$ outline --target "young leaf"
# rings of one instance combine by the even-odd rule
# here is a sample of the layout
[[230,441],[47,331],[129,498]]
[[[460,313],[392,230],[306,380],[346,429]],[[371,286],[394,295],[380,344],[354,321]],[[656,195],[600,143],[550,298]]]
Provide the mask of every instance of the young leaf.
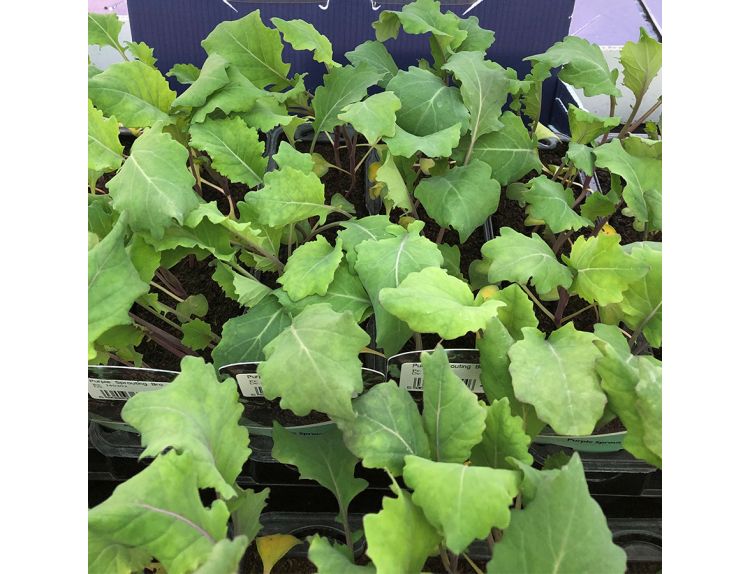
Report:
[[504,531],[502,539],[494,547],[492,560],[487,565],[487,574],[530,574],[540,572],[569,572],[597,574],[620,574],[626,570],[626,553],[614,543],[601,507],[590,497],[579,454],[575,453],[568,464],[560,470],[546,471],[542,474],[552,473],[548,479],[539,481],[535,497],[521,510],[513,510],[509,527]]
[[582,88],[586,97],[604,94],[617,97],[621,95],[615,81],[616,76],[610,71],[600,47],[576,36],[567,36],[561,41],[556,43],[544,53],[524,58],[534,63],[541,62],[551,67],[563,66],[558,77],[563,81],[571,84],[577,88]]
[[451,369],[444,349],[438,344],[432,353],[422,352],[420,358],[424,370],[423,417],[424,425],[429,439],[432,459],[441,462],[462,463],[468,459],[472,448],[481,440],[486,412],[480,405],[476,396]]
[[287,142],[282,141],[276,153],[274,154],[273,159],[279,169],[292,168],[304,172],[314,171],[315,163],[311,154],[300,152]]
[[255,543],[263,565],[263,574],[270,574],[274,566],[295,546],[303,542],[290,534],[272,534],[257,538]]
[[497,315],[497,308],[505,305],[499,301],[487,300],[477,306],[470,288],[466,283],[448,274],[445,269],[433,266],[411,273],[395,288],[385,288],[380,290],[379,299],[382,306],[386,311],[401,320],[406,322],[411,330],[421,333],[436,333],[446,340],[452,340],[485,327],[488,320]]
[[387,213],[394,207],[398,207],[406,211],[412,211],[413,207],[412,200],[408,189],[401,172],[392,153],[386,151],[386,159],[378,168],[375,177],[376,181],[385,185],[385,189],[382,194]]
[[587,435],[592,433],[604,410],[606,396],[600,387],[595,365],[600,353],[594,345],[594,334],[586,332],[577,331],[571,322],[554,331],[546,341],[544,334],[536,329],[528,327],[523,329],[524,339],[515,343],[509,351],[511,377],[517,400],[533,405],[539,418],[548,423],[556,433],[564,435]]
[[214,545],[205,563],[193,573],[195,574],[223,574],[227,572],[235,572],[239,568],[240,562],[250,542],[248,538],[244,536],[238,536],[232,539],[223,539]]
[[624,72],[623,84],[634,93],[637,99],[641,100],[648,90],[651,83],[660,71],[662,64],[662,45],[648,35],[645,29],[641,27],[638,43],[630,41],[625,43],[620,52],[620,59]]
[[[242,305],[248,308],[253,308],[265,298],[272,290],[254,277],[248,277],[231,271],[232,275],[232,286],[238,302]],[[217,262],[222,266],[221,262]]]
[[411,454],[423,457],[429,457],[430,449],[427,436],[423,428],[421,418],[416,405],[407,391],[397,386],[392,380],[375,386],[362,396],[353,401],[353,407],[356,414],[354,420],[336,421],[342,432],[348,449],[361,459],[365,468],[384,468],[396,477],[402,473],[405,456]]
[[526,284],[530,278],[532,283],[540,293],[549,292],[559,286],[566,288],[570,286],[573,280],[570,270],[559,262],[549,246],[535,232],[529,237],[503,226],[500,231],[500,236],[486,243],[482,248],[482,255],[491,262],[488,276],[491,282],[510,281]]
[[254,222],[273,227],[280,227],[316,216],[325,220],[330,209],[324,205],[324,187],[319,178],[313,173],[304,173],[294,168],[287,168],[283,170],[270,172],[265,175],[264,186],[259,190],[245,195],[245,202],[249,208]]
[[228,502],[228,506],[231,514],[233,529],[235,536],[239,534],[247,537],[248,541],[253,541],[262,528],[260,517],[270,493],[270,489],[266,488],[258,492],[251,490],[244,490],[236,485],[237,496]]
[[242,119],[236,117],[220,119],[207,119],[203,124],[194,124],[190,126],[191,146],[207,152],[211,158],[212,167],[232,181],[245,183],[250,188],[254,187],[261,183],[269,161],[264,156],[266,143],[259,141],[257,130],[248,127]]
[[461,257],[461,252],[458,245],[450,245],[446,243],[441,243],[437,245],[444,259],[442,267],[447,270],[450,275],[457,278],[462,281],[466,281],[460,269]]
[[120,20],[117,14],[113,13],[104,14],[88,13],[88,46],[93,45],[103,47],[109,46],[120,52],[122,48],[119,43],[119,35],[123,24]]
[[385,89],[390,81],[398,72],[398,67],[389,52],[381,42],[369,40],[358,45],[353,51],[345,52],[345,56],[355,67],[364,62],[383,75],[379,81],[377,85]]
[[421,508],[429,522],[443,535],[447,548],[456,554],[461,554],[475,539],[486,539],[493,527],[504,529],[509,526],[511,514],[509,507],[517,494],[520,482],[520,473],[515,470],[498,469],[451,463],[435,462],[413,456],[407,456],[404,471],[404,479],[407,485],[414,489],[413,502]]
[[558,233],[568,230],[577,230],[585,226],[591,226],[592,222],[577,214],[572,208],[574,199],[572,190],[555,181],[549,179],[545,176],[538,176],[529,182],[530,189],[524,194],[524,200],[529,206],[528,210],[530,218],[542,220],[553,233]]
[[620,119],[616,117],[608,117],[598,116],[577,107],[572,104],[568,104],[568,118],[573,142],[580,144],[589,144],[601,135],[617,127],[620,123]]
[[354,103],[342,108],[342,112],[338,116],[339,120],[350,123],[358,132],[364,135],[370,145],[374,145],[384,136],[394,136],[396,127],[396,112],[401,108],[402,104],[393,92],[384,92],[367,97],[364,101]]
[[649,267],[626,253],[620,245],[620,236],[601,234],[590,238],[579,237],[574,243],[569,257],[563,255],[563,260],[576,273],[570,291],[589,302],[604,305],[621,302],[625,291],[629,285],[646,275]]
[[366,216],[360,219],[352,219],[341,223],[342,229],[338,232],[338,236],[341,240],[343,249],[346,253],[346,259],[351,271],[354,272],[354,265],[356,261],[356,248],[362,241],[384,239],[394,237],[387,230],[392,224],[387,216],[383,215]]
[[264,348],[265,360],[257,369],[263,381],[264,395],[269,399],[281,398],[281,407],[291,409],[297,416],[306,416],[312,409],[343,420],[354,417],[351,402],[352,395],[362,392],[361,362],[357,356],[370,340],[370,336],[358,326],[350,313],[336,313],[328,304],[317,304],[306,308],[292,320],[292,324]]
[[510,457],[529,465],[533,463],[533,457],[528,451],[531,439],[524,431],[524,421],[520,416],[512,416],[509,397],[505,397],[499,400],[493,401],[491,405],[486,407],[487,415],[481,442],[474,447],[471,453],[471,464],[479,466],[485,466],[493,468],[516,469],[506,459]]
[[215,365],[220,366],[243,362],[256,362],[263,359],[262,349],[291,324],[291,318],[282,306],[272,297],[265,297],[262,301],[243,315],[229,319],[223,326],[221,341],[214,349],[212,353],[212,358]]
[[103,111],[106,116],[116,116],[121,123],[130,128],[140,128],[152,126],[157,122],[172,123],[168,113],[176,94],[170,89],[167,81],[159,71],[139,61],[115,63],[102,72],[89,79],[88,90],[89,97],[97,108]]
[[368,484],[366,480],[354,477],[354,469],[358,461],[357,457],[351,454],[345,445],[340,431],[334,428],[320,435],[297,435],[287,430],[277,422],[273,424],[273,457],[281,463],[294,465],[300,473],[300,478],[314,480],[333,493],[338,503],[339,509],[338,521],[346,526],[349,503],[361,492],[367,488]]
[[266,27],[261,20],[259,9],[237,20],[222,22],[200,43],[208,54],[219,54],[234,66],[251,82],[262,89],[271,84],[274,88],[282,88],[292,85],[287,77],[291,65],[282,61],[283,46],[278,30]]
[[[366,515],[363,520],[365,535],[367,542],[367,552],[378,572],[400,574],[419,574],[427,558],[436,551],[441,539],[440,535],[427,520],[421,509],[415,505],[408,493],[399,489],[397,498],[383,497],[383,508],[379,513]],[[408,544],[403,543],[408,540]]]
[[328,539],[316,533],[311,539],[308,554],[308,559],[316,566],[318,574],[377,574],[375,569],[372,565],[363,566],[355,565],[352,561],[351,557],[347,554],[348,548],[340,545],[332,546]]
[[622,312],[625,324],[633,330],[639,328],[651,346],[657,348],[662,346],[662,254],[661,243],[651,242],[643,242],[626,245],[623,249],[630,254],[633,259],[649,267],[648,273],[638,280],[630,284],[623,295],[623,301],[618,305]]
[[157,60],[153,54],[153,49],[144,42],[137,42],[127,41],[125,44],[127,50],[139,60],[149,66],[154,67]]
[[450,227],[458,231],[461,243],[466,242],[471,233],[483,224],[485,220],[497,210],[501,192],[500,184],[491,177],[491,167],[482,161],[475,160],[470,165],[455,167],[441,176],[434,176],[422,179],[414,191],[415,197],[421,201],[430,217],[443,227]]
[[291,45],[296,51],[308,50],[313,52],[313,60],[324,64],[330,69],[341,65],[333,61],[333,52],[331,42],[324,36],[317,31],[314,26],[305,21],[297,19],[286,21],[280,18],[275,17],[270,20],[282,34],[285,41]]
[[184,85],[189,85],[195,82],[198,78],[201,70],[192,64],[176,64],[166,73],[166,77],[173,77],[180,83]]
[[[173,382],[156,391],[138,394],[131,398],[122,409],[122,419],[140,432],[145,449],[142,456],[156,456],[169,446],[181,453],[190,455],[193,467],[203,485],[213,487],[225,500],[236,496],[233,485],[251,451],[248,445],[248,430],[238,424],[243,408],[239,403],[236,383],[232,378],[222,383],[217,382],[215,368],[198,357],[185,357],[181,363],[181,372]],[[198,426],[194,421],[202,421]]]
[[467,32],[467,37],[455,51],[471,51],[486,52],[494,42],[495,38],[495,31],[484,29],[479,26],[479,19],[475,16],[470,16],[467,18],[461,18],[459,21],[459,28]]
[[196,351],[206,348],[212,340],[211,334],[211,326],[207,323],[199,319],[193,319],[183,324],[182,327],[183,334],[182,341],[184,345]]
[[516,284],[512,284],[497,292],[492,298],[505,303],[505,306],[498,308],[498,316],[500,320],[504,325],[513,339],[517,340],[523,338],[522,329],[525,327],[538,327],[538,322],[534,310],[534,304],[520,286]]
[[318,235],[315,241],[308,242],[297,248],[287,262],[284,272],[278,280],[292,301],[298,301],[310,295],[316,294],[320,296],[326,295],[329,286],[332,282],[336,271],[343,257],[341,241],[336,241],[335,246],[331,246],[322,235]]
[[[226,72],[229,81],[223,86],[208,96],[204,104],[193,108],[192,113],[192,123],[199,123],[205,121],[209,114],[217,110],[221,111],[226,115],[233,113],[242,114],[242,119],[251,127],[261,129],[259,125],[252,122],[252,118],[246,115],[257,106],[260,101],[270,99],[275,101],[271,93],[257,87],[249,80],[235,67],[229,66]],[[287,112],[281,105],[282,113]],[[195,83],[193,87],[197,88],[198,83]]]
[[[566,153],[565,158],[571,162],[576,168],[588,175],[593,176],[595,168],[595,156],[593,148],[585,145],[573,142],[569,142],[568,149]],[[590,193],[588,199],[594,196],[604,196],[600,193]],[[587,217],[582,207],[581,211],[584,217]]]
[[119,143],[119,123],[115,117],[105,118],[102,112],[94,107],[92,102],[88,99],[88,170],[107,172],[116,170],[122,163],[123,146]]
[[401,25],[407,34],[422,34],[431,33],[443,51],[458,48],[466,39],[468,35],[467,31],[461,28],[460,20],[454,13],[441,13],[439,1],[433,0],[416,0],[405,5],[401,12],[393,11],[382,11],[378,20],[372,24],[378,41],[383,42],[392,38],[397,38]]
[[199,72],[198,76],[192,81],[190,86],[172,102],[172,108],[193,108],[198,109],[205,105],[209,97],[228,84],[230,80],[227,71],[229,62],[221,56],[217,54],[212,54],[208,56]]
[[421,152],[426,156],[431,158],[450,157],[452,150],[459,144],[461,132],[461,124],[457,123],[445,129],[426,136],[418,136],[408,133],[397,125],[395,137],[384,137],[383,141],[387,144],[388,149],[393,155],[403,157],[411,157]]

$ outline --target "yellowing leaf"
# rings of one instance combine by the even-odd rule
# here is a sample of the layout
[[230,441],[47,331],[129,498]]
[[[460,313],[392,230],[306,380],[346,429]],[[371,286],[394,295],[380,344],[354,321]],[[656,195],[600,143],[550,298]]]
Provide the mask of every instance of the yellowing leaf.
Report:
[[256,538],[256,545],[264,567],[263,574],[269,574],[277,562],[293,547],[301,543],[301,541],[292,535],[284,534],[273,534]]

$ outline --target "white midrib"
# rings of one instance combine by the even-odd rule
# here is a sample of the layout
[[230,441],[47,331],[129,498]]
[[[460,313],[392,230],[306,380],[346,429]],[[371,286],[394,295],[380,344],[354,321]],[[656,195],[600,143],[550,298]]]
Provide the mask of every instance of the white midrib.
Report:
[[255,55],[250,49],[246,47],[228,30],[226,30],[227,35],[242,49],[246,52],[255,60],[260,64],[271,72],[276,76],[280,78],[286,82],[288,82],[288,79]]
[[575,410],[572,399],[568,377],[563,364],[562,360],[554,348],[553,345],[547,342],[548,348],[557,361],[564,385],[568,407],[567,409],[571,416],[575,417]]

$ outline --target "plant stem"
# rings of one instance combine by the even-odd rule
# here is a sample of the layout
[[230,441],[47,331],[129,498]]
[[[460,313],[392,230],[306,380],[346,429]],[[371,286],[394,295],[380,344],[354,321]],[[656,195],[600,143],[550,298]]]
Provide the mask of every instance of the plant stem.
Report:
[[[616,96],[610,96],[610,100],[609,117],[613,117],[615,112],[616,104]],[[603,134],[601,139],[598,145],[602,145],[608,141],[609,137],[609,131]]]
[[546,316],[553,321],[555,320],[554,315],[543,305],[526,285],[520,284],[520,286],[526,293],[529,297]]
[[340,502],[339,502],[342,515],[342,521],[344,529],[346,544],[349,549],[353,555],[354,551],[353,540],[348,518],[348,509],[342,506]]
[[421,333],[416,333],[416,332],[413,334],[413,338],[415,343],[415,350],[418,351],[422,351],[423,349],[423,342],[422,340]]
[[559,251],[562,247],[567,239],[572,235],[572,231],[567,231],[562,233],[557,236],[555,242],[553,243],[552,250],[555,255],[557,255]]
[[180,303],[184,302],[184,300],[173,293],[166,288],[151,280],[150,285],[158,289],[176,301]]
[[111,360],[113,360],[125,366],[131,367],[135,366],[130,362],[123,359],[119,357],[115,354],[108,352],[107,354]]
[[562,318],[562,323],[565,323],[569,321],[579,315],[589,310],[590,309],[595,307],[595,305],[594,304],[590,304],[583,308]]
[[288,241],[287,246],[287,262],[291,256],[292,246],[292,242],[293,236],[295,229],[294,225],[290,224],[289,225]]
[[640,125],[654,112],[661,106],[662,102],[662,97],[660,96],[651,108],[644,113],[644,114],[623,132],[623,138],[634,130]]
[[475,138],[474,133],[472,130],[472,138],[471,138],[469,147],[465,156],[463,164],[464,166],[468,165],[471,157],[476,140],[476,136]]
[[136,304],[157,318],[161,320],[165,323],[178,331],[182,331],[181,326],[152,308],[147,305],[142,304],[136,300]]
[[235,239],[234,242],[249,251],[259,255],[271,261],[277,268],[282,273],[284,269],[284,264],[272,253],[261,247],[249,241],[245,238],[236,234],[233,234]]
[[355,167],[354,172],[358,171],[359,169],[369,156],[371,152],[374,148],[374,146],[370,146],[363,158],[359,161]]
[[194,178],[196,184],[198,188],[198,192],[201,197],[203,197],[201,184],[203,179],[200,177],[200,173],[194,160],[194,152],[193,148],[188,148],[189,152],[189,164],[191,172]]
[[189,355],[194,356],[195,354],[192,350],[184,346],[177,338],[131,312],[129,314],[135,323],[141,326],[148,332],[149,336],[155,343],[179,358]]
[[440,547],[440,553],[441,561],[444,567],[449,574],[456,574],[455,570],[452,567],[452,565],[447,553],[446,547],[441,543],[439,549]]
[[313,229],[309,235],[305,238],[304,242],[306,242],[319,233],[328,229],[335,228],[333,227],[341,226],[341,222],[333,222]]
[[483,574],[483,573],[479,567],[474,563],[466,553],[461,554],[466,560],[469,564],[472,569],[478,574]]
[[340,126],[335,126],[333,134],[333,138],[331,138],[329,134],[325,132],[333,148],[334,160],[336,165],[341,168],[342,166],[340,158],[340,149],[339,151],[340,143]]
[[386,355],[368,347],[364,347],[360,352],[361,353],[372,354],[383,358],[387,358]]
[[570,296],[567,290],[559,285],[558,290],[559,298],[554,317],[555,325],[558,329],[561,326],[563,315],[569,301]]
[[631,113],[622,128],[618,135],[618,139],[623,139],[627,133],[627,129],[630,127],[641,104],[643,96],[643,94],[638,94],[634,102]]
[[436,238],[435,243],[438,244],[442,243],[446,229],[445,227],[440,227]]
[[656,313],[662,306],[662,302],[659,302],[652,310],[640,323],[634,331],[631,339],[630,344],[632,350],[635,346],[638,338],[641,334],[643,329],[647,323],[651,320]]

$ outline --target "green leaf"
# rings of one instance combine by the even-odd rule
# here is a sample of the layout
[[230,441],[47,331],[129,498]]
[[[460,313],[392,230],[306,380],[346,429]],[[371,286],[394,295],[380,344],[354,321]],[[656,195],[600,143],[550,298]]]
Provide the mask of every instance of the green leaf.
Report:
[[549,292],[559,286],[567,288],[571,285],[573,279],[570,270],[559,262],[549,246],[535,232],[529,237],[503,226],[500,231],[500,236],[486,243],[482,248],[482,255],[491,261],[489,272],[489,279],[493,282],[510,281],[526,284],[531,277],[531,282],[536,288],[539,293]]
[[284,272],[278,280],[292,301],[298,301],[303,298],[315,294],[322,296],[326,295],[329,286],[332,282],[336,271],[343,257],[342,245],[340,241],[336,242],[335,246],[331,246],[322,235],[318,235],[315,241],[308,242],[297,248],[287,262]]
[[484,29],[479,26],[479,19],[475,16],[470,16],[467,18],[461,18],[459,21],[459,28],[467,32],[467,37],[459,46],[456,51],[471,51],[486,52],[495,40],[495,32],[490,30]]
[[520,286],[516,284],[512,284],[492,295],[492,298],[505,303],[505,306],[498,308],[498,317],[513,338],[517,340],[523,338],[522,329],[525,327],[538,327],[538,322],[534,310],[534,304]]
[[387,215],[374,215],[358,219],[351,219],[341,223],[342,229],[338,232],[338,236],[341,240],[343,249],[346,253],[346,259],[352,272],[354,271],[354,265],[356,261],[356,247],[362,242],[368,240],[376,240],[389,238],[393,236],[386,230],[392,225]]
[[383,75],[378,82],[378,86],[385,88],[390,80],[398,73],[398,68],[395,62],[385,46],[381,43],[376,41],[368,40],[359,45],[352,51],[345,53],[345,57],[355,66],[365,63]]
[[266,27],[261,20],[259,9],[237,20],[223,21],[200,43],[208,54],[219,54],[239,70],[252,83],[261,88],[271,85],[275,88],[281,88],[291,85],[287,77],[291,65],[282,61],[283,46],[278,30]]
[[363,520],[365,535],[367,542],[367,552],[378,572],[398,574],[419,574],[428,556],[436,552],[441,539],[440,535],[427,520],[421,509],[412,500],[411,494],[399,489],[397,498],[383,497],[383,508],[379,513],[366,515]]
[[455,167],[442,176],[434,176],[422,179],[414,192],[415,197],[421,201],[428,215],[442,227],[450,227],[458,231],[461,243],[466,242],[471,233],[483,224],[485,220],[497,210],[500,198],[500,184],[491,177],[491,169],[489,165],[476,159],[470,165]]
[[574,243],[569,257],[563,255],[563,260],[575,273],[570,292],[578,295],[590,303],[605,305],[621,302],[628,286],[647,274],[649,267],[625,252],[620,244],[620,236],[600,233],[596,236],[589,238],[579,237]]
[[529,182],[530,189],[524,194],[524,200],[529,206],[528,211],[530,218],[542,220],[553,233],[558,233],[568,230],[577,230],[585,226],[592,226],[592,222],[578,215],[572,208],[574,198],[572,190],[555,181],[549,179],[545,176],[538,176]]
[[577,107],[572,104],[568,104],[568,118],[573,142],[580,144],[589,144],[598,137],[606,133],[619,126],[620,120],[618,117],[608,117],[598,116]]
[[229,62],[218,54],[212,54],[208,56],[198,74],[191,83],[189,87],[172,102],[172,109],[180,107],[198,109],[205,105],[209,98],[222,88],[228,84],[230,80],[227,71]]
[[173,77],[180,83],[184,85],[189,85],[195,82],[199,77],[201,70],[192,64],[182,64],[178,63],[173,66],[166,74],[167,77]]
[[287,430],[274,420],[273,431],[273,457],[281,463],[294,465],[300,473],[300,478],[314,480],[335,495],[339,508],[338,522],[346,524],[348,508],[352,500],[369,485],[364,479],[354,477],[354,469],[358,461],[357,457],[351,454],[345,445],[340,431],[334,428],[320,435],[298,435]]
[[[599,217],[608,217],[614,213],[619,203],[619,197],[612,190],[608,194],[594,193],[589,194],[581,207],[581,215],[594,222]],[[574,165],[580,169],[582,168],[574,162]],[[591,172],[595,168],[591,165]],[[571,149],[569,146],[569,154]],[[588,150],[591,148],[583,148]]]
[[212,339],[211,334],[211,326],[207,323],[199,319],[194,319],[182,325],[183,336],[182,343],[186,346],[196,351],[203,349],[208,346]]
[[198,357],[185,357],[181,363],[181,373],[171,383],[156,391],[137,394],[128,401],[122,411],[123,420],[140,432],[145,449],[142,456],[156,456],[169,446],[183,454],[188,453],[192,460],[192,466],[204,486],[210,485],[226,500],[235,496],[233,485],[251,451],[248,445],[248,431],[238,423],[244,407],[238,402],[237,386],[232,378],[222,383],[217,382],[215,368]]
[[348,548],[340,545],[332,546],[327,538],[323,537],[316,533],[311,539],[308,554],[308,559],[316,566],[318,574],[376,574],[375,568],[370,565],[365,566],[355,565],[347,554]]
[[270,399],[281,397],[280,407],[290,409],[298,416],[306,416],[312,409],[333,417],[348,419],[354,416],[351,403],[352,395],[362,391],[361,362],[357,356],[370,340],[369,335],[359,327],[350,313],[336,313],[328,304],[317,304],[306,308],[292,320],[292,324],[264,348],[266,360],[259,365],[258,372],[263,381],[264,395]]
[[242,305],[248,308],[252,308],[262,301],[272,290],[255,278],[232,272],[232,284],[237,297],[237,301]]
[[464,103],[469,110],[470,116],[469,126],[473,141],[485,134],[496,131],[502,127],[500,119],[500,111],[507,99],[509,92],[509,84],[508,77],[504,68],[494,62],[485,60],[483,52],[459,52],[451,56],[443,68],[452,72],[455,77],[461,82],[460,92]]
[[277,152],[273,155],[273,159],[276,163],[279,169],[292,168],[303,172],[314,171],[315,163],[311,154],[300,152],[287,142],[282,141]]
[[417,0],[405,5],[401,12],[393,11],[382,11],[378,20],[372,24],[378,41],[383,42],[392,38],[397,38],[401,25],[407,34],[422,34],[431,33],[443,51],[458,48],[466,39],[468,35],[467,31],[461,28],[460,20],[455,14],[441,12],[439,2],[434,0]]
[[405,182],[392,153],[387,152],[385,161],[380,165],[375,176],[376,181],[385,185],[383,196],[387,211],[395,207],[408,211],[412,211],[412,200]]
[[472,448],[481,440],[486,412],[480,405],[476,396],[451,369],[445,350],[438,344],[432,353],[424,352],[420,353],[420,360],[423,366],[423,422],[430,444],[431,459],[441,462],[462,463],[468,459]]
[[267,225],[273,227],[280,227],[316,216],[325,220],[329,211],[328,207],[324,205],[324,187],[319,178],[313,173],[306,173],[290,167],[282,170],[270,172],[265,175],[264,187],[245,196],[245,202],[251,211],[253,220],[262,225]]
[[446,243],[441,243],[437,245],[444,259],[442,267],[447,270],[450,275],[457,278],[462,281],[466,281],[460,269],[461,257],[460,249],[458,245],[450,245]]
[[662,66],[662,47],[661,43],[651,38],[642,26],[638,42],[627,41],[620,51],[620,59],[624,72],[623,84],[640,100],[646,93],[652,81],[658,74]]
[[122,48],[119,43],[119,35],[122,27],[122,23],[117,14],[113,13],[104,14],[88,13],[88,45],[93,45],[102,47],[109,46],[120,52]]
[[528,327],[523,329],[524,339],[515,343],[509,351],[510,369],[515,396],[521,401],[533,405],[539,418],[549,424],[556,433],[563,435],[587,435],[592,433],[604,410],[606,396],[600,387],[595,365],[600,354],[593,342],[594,337],[592,333],[577,331],[571,322],[554,331],[546,341],[544,334],[536,329]]
[[324,36],[317,31],[314,26],[305,21],[297,19],[286,21],[280,18],[275,17],[270,20],[282,34],[285,41],[291,45],[294,50],[298,51],[307,50],[313,52],[313,59],[318,62],[325,64],[329,69],[340,65],[333,60],[333,52],[331,42]]
[[407,132],[416,136],[428,136],[460,123],[462,132],[468,128],[469,112],[464,105],[458,88],[448,86],[437,76],[427,70],[412,66],[406,71],[400,70],[389,83],[387,89],[395,94],[401,102],[401,108],[396,115],[398,126]]
[[122,163],[123,148],[119,140],[119,123],[115,117],[105,118],[101,111],[94,108],[93,103],[89,99],[88,104],[88,170],[107,172],[116,170]]
[[241,534],[251,541],[255,538],[262,528],[260,517],[270,493],[270,489],[266,488],[258,492],[250,490],[246,490],[236,487],[238,492],[237,497],[228,502],[230,509],[234,534]]
[[[201,502],[198,489],[208,485],[202,482],[194,466],[195,460],[190,454],[180,454],[172,451],[158,457],[145,469],[117,487],[109,499],[90,510],[88,514],[89,549],[89,572],[130,572],[142,569],[154,556],[170,573],[183,574],[193,572],[208,559],[217,541],[225,538],[229,513],[225,503],[220,500],[214,501],[208,509]],[[146,396],[151,393],[143,393],[135,396]]]
[[263,157],[265,150],[265,143],[260,141],[257,130],[248,127],[242,119],[235,117],[222,119],[207,119],[203,124],[194,124],[190,126],[191,146],[207,152],[211,158],[212,167],[232,181],[245,183],[250,188],[254,187],[261,183],[267,167],[268,159]]
[[621,94],[615,83],[616,75],[610,71],[600,47],[576,36],[567,36],[561,41],[556,43],[544,53],[524,58],[535,63],[542,62],[553,68],[563,66],[558,76],[561,80],[584,90],[585,97],[605,94],[619,98]]
[[94,353],[93,346],[98,337],[113,327],[120,325],[127,325],[131,323],[128,312],[137,298],[148,292],[148,284],[143,282],[129,258],[124,245],[125,217],[121,217],[111,232],[88,251],[88,355],[91,359]]
[[494,547],[492,560],[487,565],[487,574],[529,574],[541,572],[573,572],[583,574],[620,574],[626,571],[626,555],[624,550],[614,544],[606,519],[599,505],[590,497],[579,455],[575,453],[568,464],[560,470],[546,471],[541,474],[551,473],[548,479],[539,482],[536,495],[523,510],[512,510],[510,526],[503,532],[503,537]]
[[[192,114],[192,123],[202,123],[210,114],[217,110],[221,111],[226,115],[233,113],[242,114],[242,118],[248,126],[261,129],[261,126],[253,122],[254,117],[247,117],[261,101],[272,100],[276,108],[280,108],[282,114],[287,115],[284,107],[277,103],[271,93],[257,87],[249,80],[235,67],[229,66],[226,72],[228,79],[226,84],[207,96],[204,104],[194,107]],[[198,89],[198,81],[191,88]],[[205,92],[199,91],[197,94],[201,95]],[[216,73],[221,76],[221,70]],[[272,122],[274,127],[278,122]],[[210,89],[210,84],[206,89]]]
[[357,131],[365,136],[370,145],[374,145],[384,136],[394,136],[396,127],[396,112],[401,108],[402,104],[393,92],[384,92],[368,97],[363,101],[354,103],[344,107],[339,115],[338,119],[351,124]]
[[525,422],[521,417],[512,415],[509,397],[503,397],[502,399],[494,401],[490,406],[486,407],[487,413],[483,435],[480,443],[475,446],[471,453],[471,461],[473,465],[502,469],[515,469],[515,466],[506,460],[509,456],[528,465],[533,464],[533,456],[528,452],[531,439],[524,431]]
[[[502,185],[506,185],[520,179],[531,171],[541,172],[543,166],[539,158],[536,142],[532,138],[520,117],[509,111],[505,111],[500,118],[502,126],[499,130],[485,135],[476,140],[473,149],[472,158],[487,163],[492,169],[492,178],[496,180]],[[465,157],[470,143],[470,138],[465,138],[453,154],[454,159],[461,160]]]
[[[565,157],[578,169],[588,175],[593,176],[595,168],[595,158],[594,151],[591,147],[573,142],[570,142]],[[589,197],[596,195],[602,196],[602,194],[591,193]],[[583,212],[583,207],[581,211]]]
[[240,562],[250,542],[248,538],[244,536],[239,536],[231,540],[229,539],[224,539],[215,544],[207,560],[201,567],[196,570],[194,574],[225,574],[228,572],[235,572],[239,568]]
[[370,297],[375,314],[377,330],[377,344],[388,355],[396,354],[413,333],[407,325],[387,311],[381,303],[379,298],[382,289],[396,287],[411,273],[430,267],[439,267],[443,261],[442,255],[436,245],[426,238],[419,235],[423,225],[416,222],[410,225],[408,232],[399,227],[392,227],[392,236],[385,239],[364,241],[357,246],[357,259],[355,266],[358,275]]
[[135,42],[129,41],[125,43],[127,50],[139,60],[149,66],[154,67],[157,60],[153,54],[153,49],[144,42]]
[[421,333],[436,333],[446,340],[452,340],[485,327],[488,320],[497,315],[497,308],[505,305],[499,301],[487,300],[480,304],[476,303],[470,288],[465,282],[448,274],[445,269],[433,266],[411,273],[395,288],[384,288],[380,290],[379,299],[381,304],[386,311],[401,320],[406,322],[411,330]]
[[94,105],[108,116],[114,116],[124,125],[131,128],[139,128],[151,126],[160,121],[171,123],[171,119],[168,113],[171,105],[175,98],[175,92],[169,89],[168,82],[159,71],[139,61],[111,64],[106,70],[89,79],[88,94]]
[[615,139],[611,142],[596,148],[594,152],[596,156],[596,165],[622,177],[626,180],[627,184],[623,190],[622,195],[632,215],[639,222],[648,224],[650,229],[661,229],[661,203],[662,199],[661,178],[662,165],[661,160],[634,156],[624,149],[619,139]]
[[156,271],[161,264],[161,254],[139,234],[135,234],[127,248],[128,254],[140,277],[145,282],[150,282],[153,278]]
[[397,125],[395,136],[382,138],[390,151],[394,156],[411,157],[420,152],[430,158],[450,157],[452,150],[459,144],[462,125],[458,123],[450,127],[435,133],[420,137],[406,132]]
[[651,346],[657,348],[662,346],[662,254],[661,243],[651,242],[643,242],[626,245],[624,250],[628,252],[634,260],[648,266],[650,270],[642,278],[630,284],[624,293],[619,308],[622,312],[625,324],[632,330],[639,328]]
[[291,318],[281,305],[272,297],[265,297],[262,301],[243,315],[230,319],[224,324],[220,343],[215,347],[212,353],[213,362],[218,366],[244,362],[257,362],[263,359],[262,349],[291,324]]
[[392,380],[375,386],[362,396],[355,399],[352,404],[356,415],[353,420],[340,420],[336,422],[342,431],[346,445],[357,457],[361,458],[364,467],[385,469],[395,476],[399,476],[402,472],[405,456],[411,454],[423,457],[429,457],[430,449],[427,436],[423,428],[420,414],[408,391],[397,386]]
[[407,485],[414,489],[413,502],[421,508],[427,519],[443,536],[447,548],[457,555],[463,552],[475,539],[486,539],[493,527],[504,529],[509,526],[511,514],[509,507],[518,492],[520,481],[520,472],[513,470],[498,469],[432,461],[413,456],[407,456],[404,471],[404,479]]

